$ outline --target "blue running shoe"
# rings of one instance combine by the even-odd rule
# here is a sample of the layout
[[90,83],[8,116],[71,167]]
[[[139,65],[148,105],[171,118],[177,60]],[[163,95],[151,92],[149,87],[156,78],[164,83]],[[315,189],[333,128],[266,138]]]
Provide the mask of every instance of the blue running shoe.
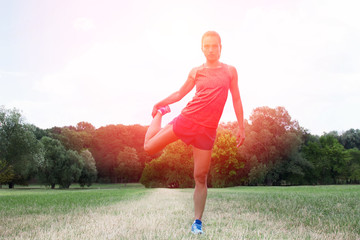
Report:
[[192,225],[191,232],[194,234],[203,234],[202,228],[202,224],[201,220],[197,219],[196,219]]

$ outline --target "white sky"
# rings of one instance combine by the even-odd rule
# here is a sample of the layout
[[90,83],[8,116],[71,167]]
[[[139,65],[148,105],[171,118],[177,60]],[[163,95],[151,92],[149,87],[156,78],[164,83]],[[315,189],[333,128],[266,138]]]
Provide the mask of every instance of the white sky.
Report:
[[[284,106],[293,118],[313,134],[321,134],[332,130],[343,131],[353,128],[360,128],[359,104],[360,100],[360,2],[347,0],[263,1],[228,0],[218,1],[172,1],[166,0],[158,1],[132,0],[116,1],[98,1],[84,0],[74,1],[16,0],[10,1],[0,0],[0,105],[21,110],[27,121],[41,128],[74,125],[81,121],[91,122],[96,128],[110,124],[150,124],[152,105],[177,90],[185,81],[192,67],[202,64],[205,60],[200,49],[202,34],[208,30],[216,30],[221,34],[223,47],[221,61],[237,67],[240,88],[246,120],[256,107],[265,106],[273,107]],[[164,124],[175,117],[192,97],[195,92],[191,92],[185,99],[171,106],[173,112],[164,118]],[[236,121],[230,95],[221,121]]]

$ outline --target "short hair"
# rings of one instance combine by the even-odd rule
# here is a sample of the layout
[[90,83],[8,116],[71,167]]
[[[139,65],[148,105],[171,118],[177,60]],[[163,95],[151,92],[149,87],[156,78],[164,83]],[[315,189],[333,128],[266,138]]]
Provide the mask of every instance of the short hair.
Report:
[[203,41],[205,37],[212,36],[216,36],[218,39],[221,46],[221,39],[219,34],[215,31],[207,31],[207,32],[203,34],[201,42],[201,48],[203,45]]

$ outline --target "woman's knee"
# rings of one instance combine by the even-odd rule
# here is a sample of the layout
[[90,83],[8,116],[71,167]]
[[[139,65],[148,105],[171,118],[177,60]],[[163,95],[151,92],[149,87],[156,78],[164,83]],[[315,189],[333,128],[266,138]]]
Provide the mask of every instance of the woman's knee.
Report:
[[150,154],[151,150],[151,148],[150,144],[146,143],[144,143],[144,151],[149,154]]
[[207,180],[207,173],[208,175],[207,171],[197,171],[199,172],[195,172],[194,175],[194,179],[196,184],[206,184]]
[[144,144],[144,151],[151,155],[156,153],[160,151],[167,145],[177,140],[178,139],[176,135],[174,133],[172,127],[172,125],[168,125],[157,133],[157,134],[150,139],[146,140]]

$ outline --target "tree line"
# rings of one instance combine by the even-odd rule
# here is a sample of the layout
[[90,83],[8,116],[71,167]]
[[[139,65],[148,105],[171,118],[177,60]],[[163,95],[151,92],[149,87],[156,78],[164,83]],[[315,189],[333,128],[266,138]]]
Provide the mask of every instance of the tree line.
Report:
[[[88,122],[80,122],[75,126],[57,127],[42,129],[30,124],[26,124],[20,112],[15,109],[10,110],[0,107],[0,184],[7,184],[11,188],[16,184],[25,185],[33,181],[53,188],[57,185],[61,188],[67,188],[74,183],[78,183],[82,186],[91,186],[93,182],[106,183],[117,183],[140,182],[147,187],[193,187],[193,160],[191,148],[180,141],[171,144],[155,156],[149,156],[143,149],[144,135],[148,127],[139,125],[109,125],[97,129]],[[237,130],[237,122],[220,123],[213,151],[210,171],[208,177],[208,186],[213,187],[223,187],[243,185],[291,185],[314,184],[358,184],[360,180],[360,129],[351,129],[340,134],[336,132],[325,133],[321,136],[313,135],[299,125],[283,107],[271,108],[265,106],[254,109],[245,126],[246,138],[244,143],[240,148],[236,147],[235,134]]]

